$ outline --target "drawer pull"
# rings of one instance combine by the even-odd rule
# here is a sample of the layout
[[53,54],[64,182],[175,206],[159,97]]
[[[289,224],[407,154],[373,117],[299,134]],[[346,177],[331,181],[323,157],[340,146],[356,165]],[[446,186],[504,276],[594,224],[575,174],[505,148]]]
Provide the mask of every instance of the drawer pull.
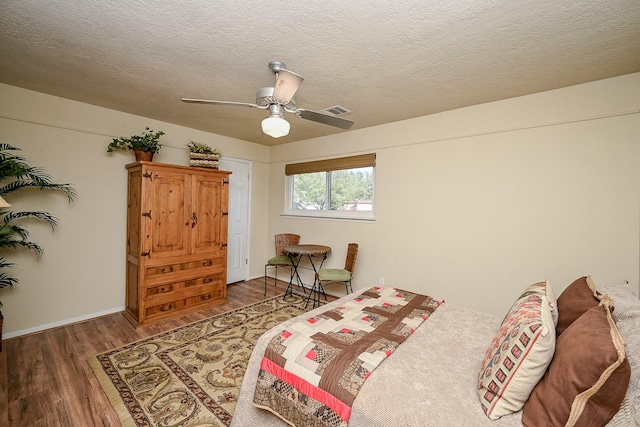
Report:
[[173,266],[167,266],[169,267],[164,267],[161,269],[161,273],[166,274],[164,273],[169,273],[173,272]]
[[200,298],[202,301],[205,301],[211,298],[211,294],[205,294],[207,295],[201,295]]
[[206,260],[204,261],[203,262],[203,266],[208,267],[208,266],[212,266],[213,265],[213,261],[211,260]]
[[214,279],[211,277],[207,277],[203,279],[203,283],[206,284],[213,282]]
[[171,285],[167,285],[169,286],[163,286],[160,288],[160,292],[165,293],[173,291],[173,286]]
[[172,304],[166,304],[161,307],[161,311],[166,312],[166,311],[170,311],[173,307]]

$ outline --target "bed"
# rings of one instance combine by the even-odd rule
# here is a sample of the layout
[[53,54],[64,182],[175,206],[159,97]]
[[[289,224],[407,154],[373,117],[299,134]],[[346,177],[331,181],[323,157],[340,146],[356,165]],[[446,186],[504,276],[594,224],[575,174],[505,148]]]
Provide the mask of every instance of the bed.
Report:
[[[480,312],[445,303],[437,308],[421,326],[382,363],[375,369],[363,384],[352,406],[348,425],[352,427],[443,426],[514,426],[533,425],[531,418],[537,416],[535,410],[516,410],[490,419],[481,403],[483,392],[479,392],[479,373],[484,369],[493,344],[509,315],[502,319]],[[614,369],[622,376],[609,381],[609,386],[619,389],[624,384],[623,399],[609,415],[608,426],[640,426],[640,332],[640,300],[633,294],[625,280],[597,287],[598,300],[605,294],[615,308],[611,313],[626,350],[618,364],[628,365],[626,380],[622,367]],[[315,316],[344,304],[369,290],[360,290],[352,294],[290,320],[267,332],[258,341],[248,364],[231,425],[237,427],[260,426],[284,426],[285,422],[268,411],[254,406],[254,395],[261,364],[269,343],[290,325]],[[580,321],[586,318],[579,312],[594,307],[594,302],[582,296],[587,309],[581,307],[571,320],[575,324],[572,329],[566,328],[563,340],[567,341]],[[553,385],[553,366],[550,361],[544,368],[538,386]],[[555,311],[555,323],[559,312],[566,317],[571,312],[560,305],[567,290],[557,300],[551,295],[551,311]],[[532,392],[530,401],[543,399],[548,390],[543,388],[540,393]],[[558,337],[552,362],[560,358],[561,341]],[[590,277],[586,276],[580,279],[580,290],[585,289],[585,283]],[[582,425],[584,417],[574,425]],[[566,289],[573,289],[577,281]],[[591,401],[584,410],[589,411]]]

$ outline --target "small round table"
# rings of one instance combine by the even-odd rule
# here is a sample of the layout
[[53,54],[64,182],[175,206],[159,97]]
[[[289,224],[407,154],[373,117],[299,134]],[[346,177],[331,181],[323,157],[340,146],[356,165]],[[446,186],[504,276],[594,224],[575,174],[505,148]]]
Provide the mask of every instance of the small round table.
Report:
[[[304,286],[298,273],[298,266],[301,260],[304,256],[308,257],[310,263],[314,272],[314,282],[304,307],[306,308],[310,299],[313,295],[313,308],[320,304],[320,291],[324,296],[326,301],[327,297],[322,286],[317,279],[317,270],[321,268],[327,256],[332,252],[329,246],[314,244],[298,244],[296,245],[289,245],[284,248],[284,252],[291,258],[294,269],[295,275],[300,283]],[[290,294],[293,295],[293,274],[284,297]],[[317,268],[312,257],[321,257],[320,263]]]

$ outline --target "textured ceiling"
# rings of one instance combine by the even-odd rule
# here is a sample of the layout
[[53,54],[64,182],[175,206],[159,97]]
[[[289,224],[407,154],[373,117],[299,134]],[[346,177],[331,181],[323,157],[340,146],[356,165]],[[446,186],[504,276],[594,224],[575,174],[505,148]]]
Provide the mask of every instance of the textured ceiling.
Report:
[[276,140],[261,133],[260,122],[268,112],[249,108],[181,103],[181,97],[254,102],[257,88],[273,85],[274,77],[267,65],[277,59],[306,78],[296,95],[298,107],[317,111],[337,104],[353,112],[342,117],[356,121],[352,130],[640,71],[640,1],[496,0],[390,0],[305,2],[249,0],[220,1],[202,0],[19,0],[0,0],[0,82],[266,145],[273,145],[346,131],[286,115],[291,124],[290,135]]

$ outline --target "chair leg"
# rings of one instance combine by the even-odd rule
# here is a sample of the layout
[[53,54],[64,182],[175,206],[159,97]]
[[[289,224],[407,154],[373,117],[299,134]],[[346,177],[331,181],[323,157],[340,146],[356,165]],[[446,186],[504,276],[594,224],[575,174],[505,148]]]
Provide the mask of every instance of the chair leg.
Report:
[[[265,284],[264,285],[264,296],[268,295],[267,294],[268,284],[267,279],[268,281],[267,272],[267,265],[265,265],[264,280]],[[274,283],[274,287],[277,287],[277,266],[273,265],[271,267],[275,268]]]
[[351,280],[345,282],[345,286],[347,295],[350,293],[353,293],[352,285]]

